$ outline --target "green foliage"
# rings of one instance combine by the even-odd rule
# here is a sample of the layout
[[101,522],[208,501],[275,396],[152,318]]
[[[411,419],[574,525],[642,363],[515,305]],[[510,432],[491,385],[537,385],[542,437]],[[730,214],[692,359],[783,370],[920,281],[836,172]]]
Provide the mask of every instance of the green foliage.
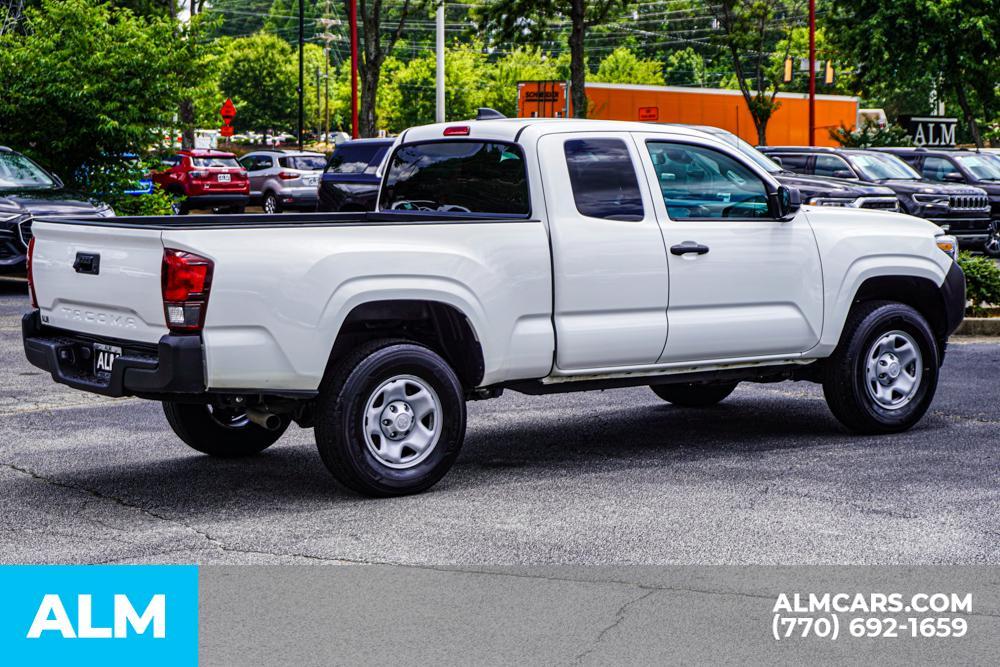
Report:
[[281,131],[293,129],[296,124],[298,74],[292,49],[287,42],[272,34],[258,33],[251,36],[234,39],[230,41],[220,62],[219,89],[222,97],[232,98],[238,110],[233,125],[238,133],[252,128],[261,131]]
[[88,164],[80,173],[77,182],[82,189],[94,198],[110,205],[118,215],[146,216],[153,215],[171,215],[173,198],[157,186],[151,194],[129,195],[125,191],[137,189],[138,182],[160,166],[159,159],[133,160],[104,156]]
[[837,128],[830,130],[830,136],[842,146],[850,148],[863,148],[893,146],[909,146],[912,142],[906,130],[898,125],[890,124],[884,128],[879,126],[877,122],[870,120],[864,120],[860,128],[848,128],[842,125]]
[[667,85],[704,87],[708,85],[707,66],[703,56],[690,47],[670,53],[666,58],[664,69],[665,73],[664,77]]
[[0,36],[0,134],[5,144],[14,145],[66,177],[76,173],[85,162],[97,155],[141,150],[157,141],[157,127],[169,127],[188,82],[197,78],[198,59],[192,46],[169,18],[143,17],[93,0],[43,0],[39,6],[26,11],[27,34],[11,33]]
[[967,252],[961,252],[957,262],[965,274],[966,284],[966,295],[970,303],[967,309],[967,316],[980,317],[987,314],[985,305],[1000,305],[1000,269],[992,259],[982,256],[974,256]]
[[641,59],[626,47],[618,47],[601,61],[596,73],[591,76],[592,80],[600,82],[631,84],[662,85],[665,83],[662,63],[652,60]]

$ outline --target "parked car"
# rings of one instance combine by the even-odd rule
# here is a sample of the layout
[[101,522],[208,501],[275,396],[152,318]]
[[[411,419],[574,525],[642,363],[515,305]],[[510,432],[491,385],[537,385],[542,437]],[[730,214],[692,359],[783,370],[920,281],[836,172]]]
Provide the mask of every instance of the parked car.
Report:
[[247,171],[250,182],[250,201],[255,204],[259,203],[266,213],[278,213],[285,209],[317,210],[319,180],[326,164],[326,158],[322,153],[290,150],[271,149],[250,152],[238,160]]
[[68,191],[60,179],[24,155],[0,145],[0,274],[24,271],[28,244],[31,238],[32,221],[35,217],[86,216],[112,217],[116,214],[108,205]]
[[912,166],[923,178],[940,183],[958,183],[976,186],[984,190],[989,197],[991,209],[991,219],[989,235],[983,246],[984,253],[994,257],[1000,256],[1000,156],[968,150],[952,150],[917,148],[885,148],[879,149],[897,156]]
[[[92,221],[47,221],[37,223],[30,284],[35,308],[23,321],[24,348],[29,361],[68,386],[111,396],[132,395],[162,401],[167,420],[181,440],[200,452],[229,457],[256,454],[274,443],[292,421],[315,430],[320,457],[338,481],[361,494],[389,496],[423,491],[439,481],[458,457],[466,428],[466,400],[496,397],[506,388],[532,395],[648,384],[659,398],[692,409],[722,402],[742,381],[806,380],[821,383],[832,413],[853,432],[881,434],[903,431],[919,421],[932,402],[948,337],[961,322],[965,307],[964,277],[955,260],[955,240],[924,219],[881,211],[799,206],[798,194],[734,147],[696,129],[610,121],[511,119],[431,125],[407,130],[385,163],[376,212],[255,217],[244,227],[222,217],[124,219],[113,225]],[[401,211],[397,204],[416,201],[427,211]],[[586,428],[587,415],[577,415],[571,427]]]
[[175,213],[183,215],[193,209],[210,208],[219,213],[242,213],[249,202],[250,186],[246,171],[231,153],[205,149],[180,150],[163,161],[164,170],[153,173],[152,178],[166,192],[180,198],[175,207]]
[[395,140],[391,139],[362,139],[343,142],[336,147],[322,176],[319,192],[319,206],[317,210],[330,212],[369,211],[374,209],[377,197],[380,180],[378,169]]
[[813,175],[807,176],[790,171],[736,135],[724,129],[710,126],[689,126],[713,135],[739,150],[769,173],[781,184],[796,188],[800,193],[803,203],[810,205],[832,206],[899,211],[899,202],[894,191],[887,187],[826,175]]
[[958,238],[962,246],[982,247],[989,237],[990,227],[989,201],[986,192],[980,188],[965,185],[938,183],[923,178],[908,165],[896,156],[871,150],[787,146],[783,147],[759,147],[769,157],[778,157],[786,169],[809,175],[820,174],[887,186],[894,191],[904,212],[930,220]]

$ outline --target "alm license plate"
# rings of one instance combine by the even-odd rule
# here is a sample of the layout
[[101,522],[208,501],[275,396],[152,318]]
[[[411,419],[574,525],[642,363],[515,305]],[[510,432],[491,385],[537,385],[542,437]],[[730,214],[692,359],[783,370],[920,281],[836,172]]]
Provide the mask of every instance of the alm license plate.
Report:
[[217,178],[218,182],[231,182],[231,174],[225,173],[223,174],[218,174]]
[[107,345],[98,343],[93,343],[94,370],[95,375],[106,375],[111,373],[115,360],[122,355],[122,350],[120,347]]
[[304,178],[305,186],[314,186],[318,185],[318,180],[319,180],[317,176],[309,176]]

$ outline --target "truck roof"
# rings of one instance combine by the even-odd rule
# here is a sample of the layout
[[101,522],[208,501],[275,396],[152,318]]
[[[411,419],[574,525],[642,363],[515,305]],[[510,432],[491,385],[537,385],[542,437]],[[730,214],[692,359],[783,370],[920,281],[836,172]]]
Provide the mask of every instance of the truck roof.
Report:
[[680,125],[638,122],[583,119],[543,118],[507,118],[501,119],[456,121],[415,127],[404,131],[400,137],[400,143],[407,143],[442,139],[446,137],[445,130],[449,128],[468,128],[468,134],[452,135],[459,138],[483,139],[512,142],[529,137],[534,139],[550,134],[573,132],[594,132],[607,131],[664,133],[704,138],[710,137],[718,142],[717,137],[706,131]]

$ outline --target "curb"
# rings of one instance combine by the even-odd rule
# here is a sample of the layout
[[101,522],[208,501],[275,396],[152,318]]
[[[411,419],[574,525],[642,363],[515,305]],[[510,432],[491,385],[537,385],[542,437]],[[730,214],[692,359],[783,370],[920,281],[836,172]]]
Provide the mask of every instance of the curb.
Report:
[[1000,336],[1000,317],[992,317],[982,318],[966,317],[958,328],[953,334],[955,336]]

